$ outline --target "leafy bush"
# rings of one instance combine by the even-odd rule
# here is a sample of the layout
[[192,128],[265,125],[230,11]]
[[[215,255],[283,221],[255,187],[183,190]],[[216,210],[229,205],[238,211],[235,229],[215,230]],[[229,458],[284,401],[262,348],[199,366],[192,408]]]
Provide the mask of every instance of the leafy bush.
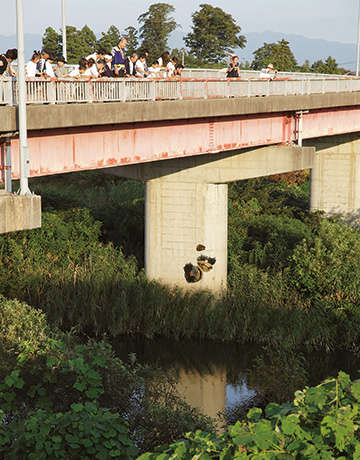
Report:
[[[159,442],[168,442],[176,439],[188,429],[212,429],[211,420],[192,409],[176,393],[173,379],[156,369],[138,364],[134,356],[128,364],[114,356],[111,346],[103,341],[97,342],[90,340],[85,344],[77,344],[72,334],[51,333],[42,314],[16,301],[7,301],[1,298],[4,342],[4,361],[0,370],[0,451],[5,459],[36,458],[129,458],[135,454],[134,443],[143,450],[153,448]],[[169,417],[173,417],[173,423],[168,424]],[[39,338],[34,337],[34,333],[39,333]],[[22,315],[21,320],[17,317],[17,313]]]
[[225,433],[219,436],[201,431],[187,433],[186,438],[171,445],[158,448],[155,453],[145,453],[138,460],[213,459],[280,459],[336,459],[343,460],[360,458],[360,443],[358,431],[360,420],[360,382],[351,382],[350,377],[341,371],[337,378],[329,378],[319,385],[315,387],[296,392],[294,402],[281,405],[272,403],[267,406],[264,415],[262,409],[254,408],[247,413],[247,420],[239,421]]

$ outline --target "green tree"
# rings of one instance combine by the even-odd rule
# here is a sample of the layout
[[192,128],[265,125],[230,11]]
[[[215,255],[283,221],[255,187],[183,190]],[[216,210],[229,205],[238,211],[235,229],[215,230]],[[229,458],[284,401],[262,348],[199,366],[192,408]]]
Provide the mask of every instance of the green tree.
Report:
[[111,25],[107,31],[106,33],[102,32],[102,35],[98,42],[99,47],[104,49],[108,53],[110,53],[112,48],[118,44],[121,36],[119,29],[115,26]]
[[199,65],[206,63],[214,64],[224,60],[228,54],[232,52],[235,47],[244,48],[246,41],[245,36],[240,35],[241,29],[235,22],[231,15],[224,12],[221,8],[212,6],[207,4],[200,4],[201,9],[191,15],[193,23],[192,31],[183,38],[190,50],[196,57]]
[[174,19],[172,15],[176,9],[173,6],[165,3],[157,3],[151,5],[146,13],[141,14],[138,18],[138,21],[141,25],[140,30],[141,47],[149,49],[149,62],[153,59],[157,58],[168,48],[168,38],[172,31],[176,29],[179,26]]
[[138,37],[138,33],[136,29],[132,26],[130,26],[125,29],[123,36],[127,41],[126,52],[129,56],[130,55],[135,52],[136,52],[139,46]]
[[80,30],[73,26],[66,26],[67,51],[67,58],[69,63],[77,63],[81,57],[85,57],[87,55],[88,47],[83,36],[82,35]]
[[259,70],[265,67],[271,62],[277,70],[291,72],[297,70],[297,62],[289,46],[289,42],[283,39],[275,43],[264,43],[264,45],[258,49],[253,53],[254,58],[251,64],[252,69]]
[[45,31],[42,39],[42,43],[43,47],[47,46],[48,47],[56,54],[60,54],[61,49],[60,44],[62,40],[60,35],[51,27],[48,27]]
[[337,67],[339,66],[335,59],[330,56],[324,62],[321,60],[315,61],[311,67],[311,71],[316,72],[314,73],[335,74],[344,74],[348,72],[346,69]]
[[97,40],[95,35],[93,31],[86,25],[81,29],[82,30],[78,33],[81,35],[81,40],[84,41],[85,46],[84,51],[84,55],[86,56],[95,52],[96,48]]

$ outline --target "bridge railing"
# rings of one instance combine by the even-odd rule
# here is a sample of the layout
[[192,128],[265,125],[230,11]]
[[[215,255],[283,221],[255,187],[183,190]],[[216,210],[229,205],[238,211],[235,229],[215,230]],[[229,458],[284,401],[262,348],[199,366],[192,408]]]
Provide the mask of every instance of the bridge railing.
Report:
[[[222,78],[223,80],[226,76],[227,69],[211,69],[187,68],[182,70],[182,76],[185,78],[198,78],[202,79],[206,78],[217,79]],[[282,79],[286,78],[295,79],[321,79],[325,78],[330,79],[338,79],[339,77],[343,77],[343,75],[331,74],[326,74],[298,72],[278,72],[278,78]],[[259,75],[259,71],[251,70],[246,70],[240,69],[240,78],[245,79],[256,79]]]
[[[155,80],[147,79],[103,79],[83,80],[71,79],[47,80],[34,78],[26,80],[27,100],[28,104],[94,102],[180,99],[253,97],[258,96],[319,94],[360,91],[360,79],[351,77],[329,78],[324,77],[311,79],[277,79],[272,81],[255,79],[178,79]],[[16,105],[18,101],[18,84],[16,78],[0,78],[0,104],[7,105]]]

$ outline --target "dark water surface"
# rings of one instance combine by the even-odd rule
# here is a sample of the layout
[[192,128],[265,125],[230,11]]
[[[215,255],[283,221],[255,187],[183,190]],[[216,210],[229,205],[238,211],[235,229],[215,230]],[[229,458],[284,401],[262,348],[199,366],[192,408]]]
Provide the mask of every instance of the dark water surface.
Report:
[[[258,356],[265,355],[264,349],[259,346],[196,340],[171,341],[165,339],[151,340],[130,338],[126,337],[118,339],[112,343],[117,356],[126,361],[130,353],[135,353],[139,362],[156,365],[166,371],[171,371],[180,377],[178,389],[191,405],[198,407],[209,416],[215,417],[217,413],[234,404],[249,404],[255,395],[255,391],[248,387],[249,376],[254,368],[254,359]],[[341,369],[350,375],[352,379],[359,378],[360,365],[358,356],[353,353],[340,351],[329,353],[318,351],[303,353],[306,361],[305,369],[308,374],[308,386],[317,385],[328,376],[336,376]],[[256,382],[260,387],[262,382]]]

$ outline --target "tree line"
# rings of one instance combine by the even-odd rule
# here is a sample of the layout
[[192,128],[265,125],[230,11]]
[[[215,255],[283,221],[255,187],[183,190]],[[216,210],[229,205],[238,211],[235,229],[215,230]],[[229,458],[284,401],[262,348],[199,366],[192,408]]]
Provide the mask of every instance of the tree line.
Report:
[[[94,32],[86,25],[81,29],[71,26],[66,26],[67,46],[67,55],[69,63],[77,63],[80,57],[87,56],[102,47],[110,54],[112,48],[118,44],[120,37],[126,38],[127,42],[126,53],[130,54],[145,49],[149,50],[149,62],[159,57],[165,50],[169,50],[168,41],[170,35],[176,28],[181,27],[174,18],[175,7],[166,3],[156,3],[150,5],[149,9],[138,17],[139,28],[130,25],[121,32],[115,25],[111,25],[106,32],[101,32],[101,36],[97,38]],[[172,55],[183,55],[185,67],[216,67],[220,68],[226,65],[229,55],[233,54],[235,49],[246,47],[246,37],[241,34],[242,29],[236,23],[232,15],[225,12],[220,8],[205,4],[201,4],[200,9],[192,14],[192,24],[191,31],[183,37],[184,45],[182,51],[176,48],[170,51]],[[324,61],[320,60],[316,61],[312,64],[308,60],[302,65],[298,64],[290,48],[288,41],[283,39],[275,43],[265,43],[253,53],[254,57],[251,63],[247,61],[239,63],[241,68],[246,69],[259,70],[271,62],[279,71],[293,71],[338,74],[344,74],[349,71],[339,67],[335,59],[330,56]],[[58,33],[51,26],[45,30],[42,41],[43,46],[48,46],[57,54],[61,54],[62,46],[62,32]]]

